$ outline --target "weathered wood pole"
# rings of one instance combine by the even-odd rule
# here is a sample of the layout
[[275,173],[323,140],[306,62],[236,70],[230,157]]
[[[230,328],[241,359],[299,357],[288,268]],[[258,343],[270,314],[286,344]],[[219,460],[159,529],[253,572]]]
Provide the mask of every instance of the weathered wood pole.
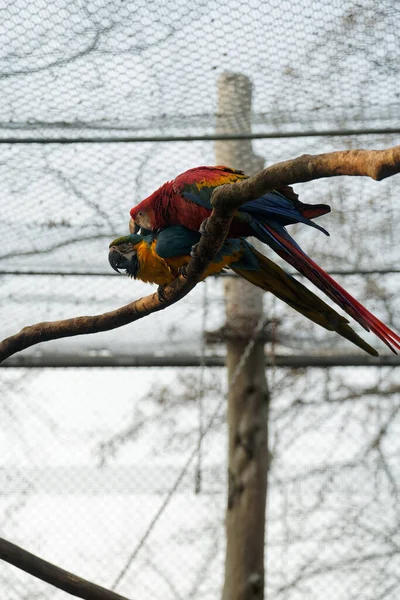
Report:
[[[264,596],[264,556],[268,458],[268,412],[269,398],[265,373],[264,341],[257,341],[237,377],[232,383],[233,374],[263,312],[263,292],[249,283],[238,278],[226,278],[225,283],[227,349],[227,364],[229,385],[228,412],[229,446],[228,468],[229,476],[228,499],[226,514],[226,552],[223,600],[262,600]],[[248,133],[251,129],[251,106],[252,84],[244,74],[225,73],[220,76],[218,87],[218,106],[217,133]],[[264,160],[253,152],[251,140],[216,141],[216,163],[244,170],[250,175],[264,168]]]

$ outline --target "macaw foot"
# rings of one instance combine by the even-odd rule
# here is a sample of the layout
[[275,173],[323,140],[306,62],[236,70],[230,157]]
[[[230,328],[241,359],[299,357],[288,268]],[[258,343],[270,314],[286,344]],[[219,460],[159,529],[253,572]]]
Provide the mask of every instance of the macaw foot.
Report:
[[166,286],[160,285],[157,290],[158,298],[159,301],[162,302],[166,302],[167,300],[167,299],[164,292]]
[[190,256],[192,257],[196,257],[197,255],[197,249],[199,245],[199,243],[197,243],[193,245],[190,252]]
[[187,265],[182,265],[178,270],[179,274],[185,278],[187,278]]
[[210,234],[206,231],[207,221],[208,223],[208,218],[206,218],[200,225],[199,232],[200,234],[206,236]]

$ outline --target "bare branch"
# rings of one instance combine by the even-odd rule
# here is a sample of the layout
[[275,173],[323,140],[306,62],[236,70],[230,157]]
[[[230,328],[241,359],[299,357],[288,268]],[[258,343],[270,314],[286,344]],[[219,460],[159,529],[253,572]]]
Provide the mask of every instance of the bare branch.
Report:
[[167,307],[181,299],[193,289],[211,260],[221,246],[228,232],[231,219],[236,208],[251,199],[259,197],[268,191],[282,186],[327,177],[342,175],[367,176],[380,180],[400,172],[400,145],[384,150],[349,150],[316,155],[304,155],[269,167],[247,180],[231,185],[220,186],[214,191],[212,199],[214,210],[207,224],[207,236],[202,236],[195,257],[190,260],[186,278],[181,276],[165,288],[165,302],[161,302],[156,294],[142,298],[114,311],[100,315],[79,317],[55,322],[45,322],[26,327],[20,332],[0,342],[0,362],[15,353],[40,342],[72,336],[100,332],[120,327]]
[[0,537],[0,558],[5,561],[42,580],[76,597],[89,600],[127,600],[129,599],[90,582],[58,567],[30,553],[18,546]]
[[120,327],[163,309],[175,303],[189,293],[195,286],[212,258],[218,251],[227,235],[234,208],[232,208],[222,217],[212,216],[207,224],[207,236],[202,236],[196,254],[189,262],[185,277],[181,276],[166,287],[163,294],[165,301],[160,300],[157,293],[144,297],[113,311],[93,316],[84,316],[52,322],[44,322],[25,327],[18,333],[3,340],[0,344],[0,362],[18,352],[38,343],[60,338],[106,331]]
[[384,150],[354,150],[340,151],[316,155],[305,155],[272,165],[248,179],[232,185],[220,186],[214,192],[212,201],[215,208],[219,209],[218,214],[223,214],[224,209],[233,205],[237,207],[250,200],[258,198],[267,192],[282,186],[328,177],[343,175],[352,176],[367,176],[378,181],[400,172],[400,145]]

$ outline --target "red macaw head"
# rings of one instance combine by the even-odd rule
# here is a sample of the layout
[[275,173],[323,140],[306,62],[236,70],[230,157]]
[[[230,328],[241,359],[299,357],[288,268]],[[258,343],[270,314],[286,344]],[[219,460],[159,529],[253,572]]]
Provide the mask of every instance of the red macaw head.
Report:
[[140,228],[146,230],[154,230],[159,228],[160,226],[157,221],[155,201],[155,194],[153,194],[131,209],[130,213],[131,217],[130,228],[131,233],[137,233]]
[[157,229],[155,215],[154,210],[150,208],[146,209],[140,207],[135,207],[130,211],[131,219],[129,228],[132,233],[137,233],[140,228],[147,230]]

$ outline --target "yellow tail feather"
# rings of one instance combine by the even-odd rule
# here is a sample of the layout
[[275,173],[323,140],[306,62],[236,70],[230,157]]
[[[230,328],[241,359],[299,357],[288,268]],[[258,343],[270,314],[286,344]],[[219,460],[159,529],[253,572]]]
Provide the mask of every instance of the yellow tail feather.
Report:
[[288,274],[284,270],[254,249],[252,249],[260,264],[260,269],[256,271],[232,268],[238,275],[260,288],[273,294],[300,313],[319,325],[331,331],[335,331],[367,352],[372,355],[377,356],[378,352],[362,339],[348,324],[348,320],[342,316],[306,287]]

